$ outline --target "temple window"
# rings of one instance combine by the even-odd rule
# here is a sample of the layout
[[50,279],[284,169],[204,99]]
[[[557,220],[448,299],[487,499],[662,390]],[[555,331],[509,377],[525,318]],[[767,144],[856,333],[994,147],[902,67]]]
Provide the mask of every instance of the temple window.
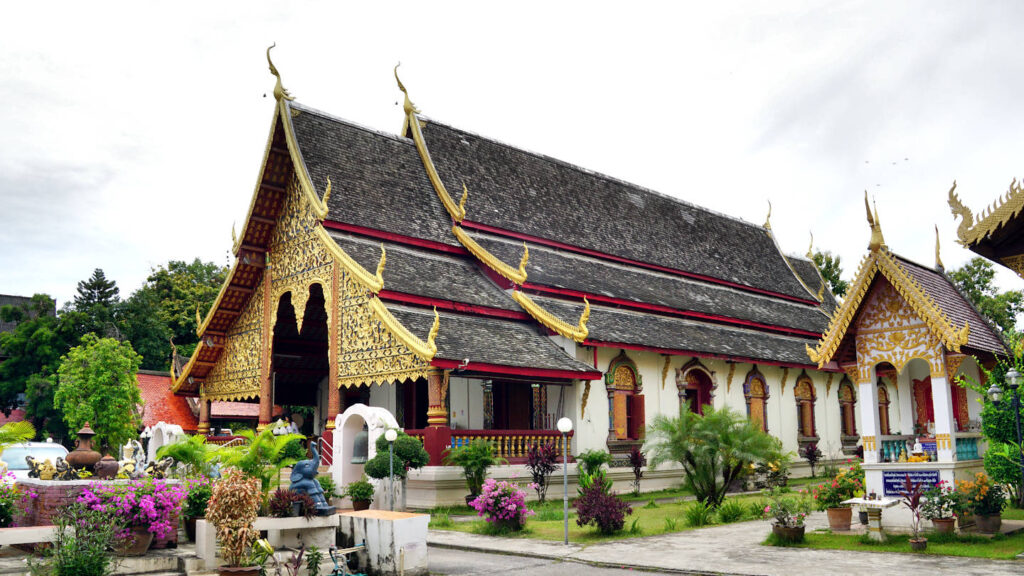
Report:
[[815,391],[812,379],[804,371],[797,380],[794,390],[794,395],[796,400],[798,423],[798,433],[800,437],[808,438],[817,436],[816,432],[814,412],[815,398]]
[[878,401],[879,423],[879,435],[891,435],[890,426],[889,415],[890,399],[886,385],[879,378],[878,385]]
[[609,402],[610,419],[609,440],[638,440],[643,438],[645,423],[642,384],[635,363],[623,352],[611,362],[605,376]]
[[848,378],[844,377],[839,386],[838,395],[840,405],[841,423],[841,432],[843,436],[857,436],[855,413],[856,397],[853,385]]
[[744,394],[746,401],[748,419],[755,424],[763,431],[767,432],[767,418],[766,405],[768,397],[768,389],[765,378],[759,371],[755,365],[754,367],[748,374],[744,383]]
[[676,371],[676,384],[681,409],[685,408],[691,412],[703,415],[704,407],[712,404],[714,385],[711,372],[696,359],[694,359]]

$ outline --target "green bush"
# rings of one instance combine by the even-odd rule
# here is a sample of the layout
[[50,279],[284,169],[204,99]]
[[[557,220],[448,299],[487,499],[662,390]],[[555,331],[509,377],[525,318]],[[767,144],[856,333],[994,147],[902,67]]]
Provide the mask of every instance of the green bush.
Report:
[[207,481],[195,484],[189,491],[182,510],[182,516],[193,518],[200,518],[204,517],[209,500],[212,495],[212,485]]
[[764,509],[769,505],[766,499],[758,499],[748,502],[747,507],[747,515],[752,518],[764,518]]
[[592,449],[579,453],[576,457],[577,465],[577,469],[580,475],[593,475],[605,465],[609,465],[612,461],[612,456],[608,451]]
[[383,434],[378,437],[376,443],[376,455],[364,465],[364,470],[367,476],[377,479],[389,478],[389,472],[393,471],[395,478],[400,479],[405,478],[410,470],[421,468],[429,463],[429,456],[420,440],[399,431],[393,447],[393,469],[390,462],[388,442]]
[[726,500],[717,510],[718,519],[720,523],[725,524],[736,522],[742,520],[745,516],[747,511],[741,503],[734,500]]
[[112,573],[114,568],[112,548],[117,542],[117,536],[126,526],[115,510],[105,511],[94,510],[82,504],[75,503],[65,508],[54,518],[55,534],[51,547],[42,550],[42,563],[33,558],[28,560],[29,569],[32,575],[63,576],[106,576]]
[[320,475],[316,478],[323,491],[324,495],[327,499],[340,497],[341,495],[337,493],[337,488],[332,475],[328,474]]
[[445,453],[444,459],[446,463],[462,467],[468,489],[473,497],[479,496],[488,471],[491,467],[504,463],[504,459],[496,456],[491,442],[482,438],[478,438],[465,445],[449,449]]
[[375,491],[373,485],[364,478],[363,479],[350,483],[345,489],[344,494],[353,501],[363,501],[372,502]]
[[1005,486],[1010,494],[1009,500],[1014,503],[1019,502],[1020,492],[1022,485],[1022,472],[1018,461],[1003,455],[1009,452],[1006,445],[992,440],[984,456],[984,467],[986,472],[994,482]]
[[683,517],[687,525],[694,527],[701,527],[712,523],[715,510],[704,502],[696,501],[684,511]]

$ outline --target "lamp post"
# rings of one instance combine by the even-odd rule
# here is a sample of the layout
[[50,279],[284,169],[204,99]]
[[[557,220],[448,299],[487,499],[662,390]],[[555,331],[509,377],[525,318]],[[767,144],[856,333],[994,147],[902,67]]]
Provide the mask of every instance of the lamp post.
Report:
[[[1022,442],[1022,436],[1020,412],[1021,407],[1020,402],[1020,397],[1018,393],[1018,388],[1021,382],[1022,376],[1015,368],[1011,368],[1005,375],[1006,382],[1008,387],[1013,394],[1012,409],[1015,417],[1017,445],[1020,452],[1020,461],[1019,465],[1023,474],[1024,472],[1024,450],[1021,446]],[[998,408],[1004,394],[1003,390],[994,382],[987,392],[988,396]]]
[[394,443],[397,438],[397,431],[394,429],[388,429],[385,433],[385,438],[389,444],[389,506],[391,511],[394,511],[394,501],[395,497],[394,492],[393,465],[394,447]]
[[567,463],[568,445],[567,434],[573,430],[573,421],[567,417],[563,417],[557,421],[557,428],[562,435],[563,455],[563,509],[564,531],[564,544],[568,545],[569,541],[568,530],[568,494],[567,471]]

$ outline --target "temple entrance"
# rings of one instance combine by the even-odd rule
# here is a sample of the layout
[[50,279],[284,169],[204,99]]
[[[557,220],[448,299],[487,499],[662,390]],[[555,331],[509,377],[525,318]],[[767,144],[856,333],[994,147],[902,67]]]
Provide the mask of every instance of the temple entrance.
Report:
[[913,380],[913,397],[915,413],[915,423],[914,432],[917,434],[922,434],[934,431],[935,413],[933,401],[931,377],[927,377]]
[[[308,298],[293,298],[292,293],[285,293],[279,300],[273,334],[271,367],[272,373],[272,404],[288,406],[317,407],[322,396],[321,388],[326,387],[329,373],[327,316],[323,291],[320,285],[314,284],[308,288]],[[309,423],[303,426],[301,431],[306,434],[321,433],[322,422],[313,422],[313,418],[308,418]],[[305,305],[301,315],[301,328],[292,302],[304,301]],[[321,406],[320,413],[326,414],[326,406]]]
[[677,372],[677,386],[680,402],[680,408],[698,414],[703,414],[704,407],[712,404],[712,391],[714,386],[711,378],[706,370],[698,364],[688,369],[684,366],[681,379]]

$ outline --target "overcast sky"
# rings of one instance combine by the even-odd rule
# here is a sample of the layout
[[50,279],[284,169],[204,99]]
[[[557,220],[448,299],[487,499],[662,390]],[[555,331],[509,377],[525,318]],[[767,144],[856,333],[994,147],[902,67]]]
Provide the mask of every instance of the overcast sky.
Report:
[[[965,203],[977,212],[1006,190],[1011,178],[1024,176],[1024,65],[1019,47],[1024,2],[743,3],[531,2],[410,3],[393,1],[358,3],[175,2],[171,3],[19,2],[6,5],[0,25],[0,294],[50,293],[62,304],[73,296],[76,284],[99,266],[118,283],[124,296],[138,287],[153,267],[173,259],[227,261],[233,221],[241,227],[257,178],[273,110],[272,85],[263,50],[276,40],[274,59],[288,89],[302,103],[380,130],[398,133],[403,117],[391,67],[401,60],[401,77],[424,116],[557,158],[760,224],[773,202],[772,227],[785,253],[805,254],[812,230],[817,247],[841,254],[845,277],[852,276],[870,238],[862,202],[865,188],[875,199],[889,248],[927,265],[934,262],[934,225],[939,225],[946,268],[960,266],[973,255],[954,243],[956,224],[945,202],[953,179]],[[1023,288],[1024,282],[1005,271],[997,278],[1002,288]]]

